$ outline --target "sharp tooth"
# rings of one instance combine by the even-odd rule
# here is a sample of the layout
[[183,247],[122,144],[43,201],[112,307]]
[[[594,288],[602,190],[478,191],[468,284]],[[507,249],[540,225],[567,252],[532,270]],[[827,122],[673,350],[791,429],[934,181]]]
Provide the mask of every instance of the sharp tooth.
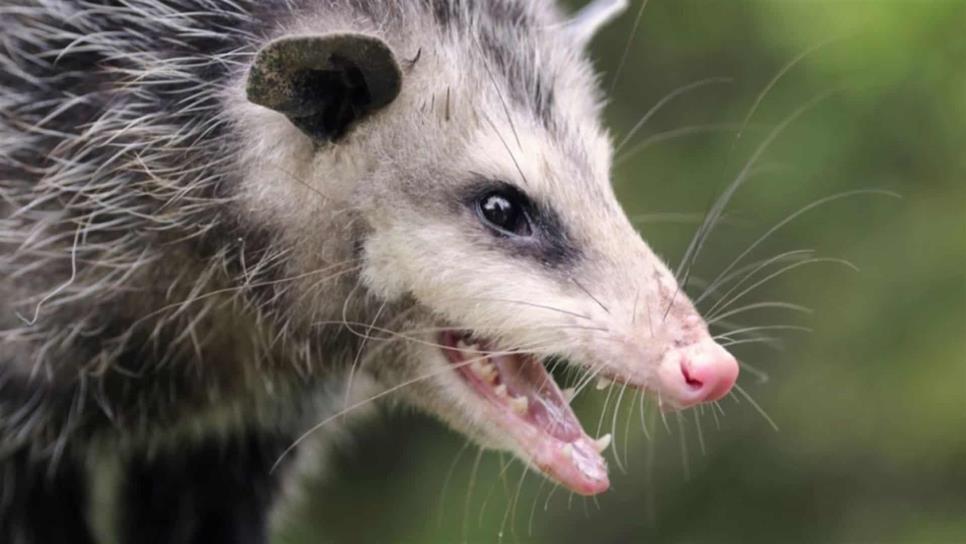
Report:
[[568,403],[572,402],[576,395],[576,387],[570,387],[562,390],[562,393],[565,399]]
[[612,435],[610,433],[598,438],[594,441],[595,447],[598,452],[604,452],[611,443],[612,439]]
[[572,444],[571,443],[567,443],[562,447],[561,452],[568,457],[573,458],[574,453],[574,449]]
[[527,414],[529,402],[527,397],[511,397],[509,400],[509,404],[512,410],[519,415],[523,415]]
[[481,371],[482,369],[481,377],[488,382],[494,382],[498,375],[498,371],[495,366],[491,363],[486,362],[482,366]]
[[484,381],[492,384],[496,379],[499,373],[494,364],[487,359],[478,359],[469,363],[470,370],[478,377]]
[[606,388],[611,385],[612,385],[612,381],[604,377],[599,377],[596,384],[596,390],[602,390]]
[[507,387],[505,384],[501,384],[495,388],[495,392],[498,397],[507,397],[508,395],[507,391]]

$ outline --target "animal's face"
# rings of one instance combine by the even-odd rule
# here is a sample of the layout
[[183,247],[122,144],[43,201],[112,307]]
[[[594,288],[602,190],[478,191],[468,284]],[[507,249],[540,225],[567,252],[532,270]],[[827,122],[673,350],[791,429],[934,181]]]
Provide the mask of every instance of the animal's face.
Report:
[[[667,410],[721,399],[733,386],[739,370],[735,359],[711,339],[706,325],[677,284],[675,277],[639,236],[621,210],[609,185],[610,144],[599,124],[594,85],[579,55],[559,32],[545,40],[566,52],[543,60],[552,66],[570,66],[524,100],[505,74],[514,70],[494,66],[485,53],[461,66],[449,66],[445,55],[428,52],[413,66],[398,69],[392,49],[373,37],[354,44],[370,52],[351,69],[320,76],[299,75],[289,89],[308,84],[314,91],[264,102],[283,112],[308,136],[324,141],[307,159],[321,165],[355,164],[354,155],[368,155],[353,186],[334,187],[358,221],[361,282],[371,297],[388,304],[410,301],[412,307],[389,320],[399,337],[369,368],[388,387],[398,387],[405,398],[488,445],[515,451],[520,457],[578,493],[593,494],[608,488],[606,465],[600,453],[611,439],[587,436],[568,405],[574,391],[560,389],[546,368],[560,361],[582,371],[577,390],[601,381],[651,392]],[[317,37],[316,48],[331,47],[351,57],[352,39],[342,36],[333,43]],[[267,57],[275,63],[304,53],[281,50]],[[339,108],[314,108],[310,100],[332,100]],[[326,190],[326,176],[313,174],[312,182]],[[352,101],[369,92],[369,100]],[[384,71],[370,77],[369,69]]]

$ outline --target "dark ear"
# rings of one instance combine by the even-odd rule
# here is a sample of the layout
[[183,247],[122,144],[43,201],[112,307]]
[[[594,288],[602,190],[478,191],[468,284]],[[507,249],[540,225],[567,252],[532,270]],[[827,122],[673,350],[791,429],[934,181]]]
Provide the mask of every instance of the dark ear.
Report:
[[282,113],[296,126],[311,137],[324,141],[337,141],[359,120],[392,102],[400,92],[402,74],[394,55],[385,42],[372,36],[353,33],[340,33],[318,36],[295,36],[280,38],[269,43],[258,52],[249,74],[247,84],[247,96],[249,101]]

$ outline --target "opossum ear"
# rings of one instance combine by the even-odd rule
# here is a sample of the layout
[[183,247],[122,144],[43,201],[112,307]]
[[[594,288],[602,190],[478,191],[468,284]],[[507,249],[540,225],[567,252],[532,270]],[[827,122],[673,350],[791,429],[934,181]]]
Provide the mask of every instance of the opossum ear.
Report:
[[355,33],[338,33],[329,35],[284,37],[270,42],[258,52],[249,73],[247,83],[247,97],[249,101],[285,114],[294,125],[313,138],[324,141],[336,141],[361,119],[390,104],[400,92],[402,73],[394,54],[385,42],[373,36]]
[[567,29],[579,44],[586,45],[592,39],[599,29],[620,15],[628,6],[628,0],[593,0],[579,11],[567,24]]

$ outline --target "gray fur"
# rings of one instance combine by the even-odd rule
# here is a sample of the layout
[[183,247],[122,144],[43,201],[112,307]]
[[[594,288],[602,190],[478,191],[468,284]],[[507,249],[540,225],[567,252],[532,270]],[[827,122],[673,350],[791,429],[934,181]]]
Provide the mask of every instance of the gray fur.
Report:
[[[600,2],[570,24],[551,0],[266,0],[91,0],[12,0],[0,7],[5,32],[0,51],[0,446],[48,463],[89,454],[93,444],[140,454],[252,430],[295,437],[331,405],[324,385],[349,368],[389,388],[405,385],[402,396],[484,442],[506,448],[452,375],[443,375],[423,331],[436,327],[462,327],[540,355],[559,354],[579,360],[591,371],[626,355],[588,330],[603,329],[618,339],[657,338],[631,346],[648,364],[618,369],[649,386],[658,360],[674,346],[688,345],[707,331],[665,267],[642,242],[624,216],[609,185],[610,141],[598,122],[602,99],[582,48],[588,36],[615,13],[621,2]],[[295,127],[266,96],[253,62],[265,45],[288,36],[361,35],[383,44],[399,62],[401,86],[342,138],[320,139]],[[465,204],[481,181],[521,186],[540,212],[542,236],[513,247],[485,230]],[[529,306],[515,304],[515,289],[533,298]],[[628,288],[643,296],[631,304]]]

